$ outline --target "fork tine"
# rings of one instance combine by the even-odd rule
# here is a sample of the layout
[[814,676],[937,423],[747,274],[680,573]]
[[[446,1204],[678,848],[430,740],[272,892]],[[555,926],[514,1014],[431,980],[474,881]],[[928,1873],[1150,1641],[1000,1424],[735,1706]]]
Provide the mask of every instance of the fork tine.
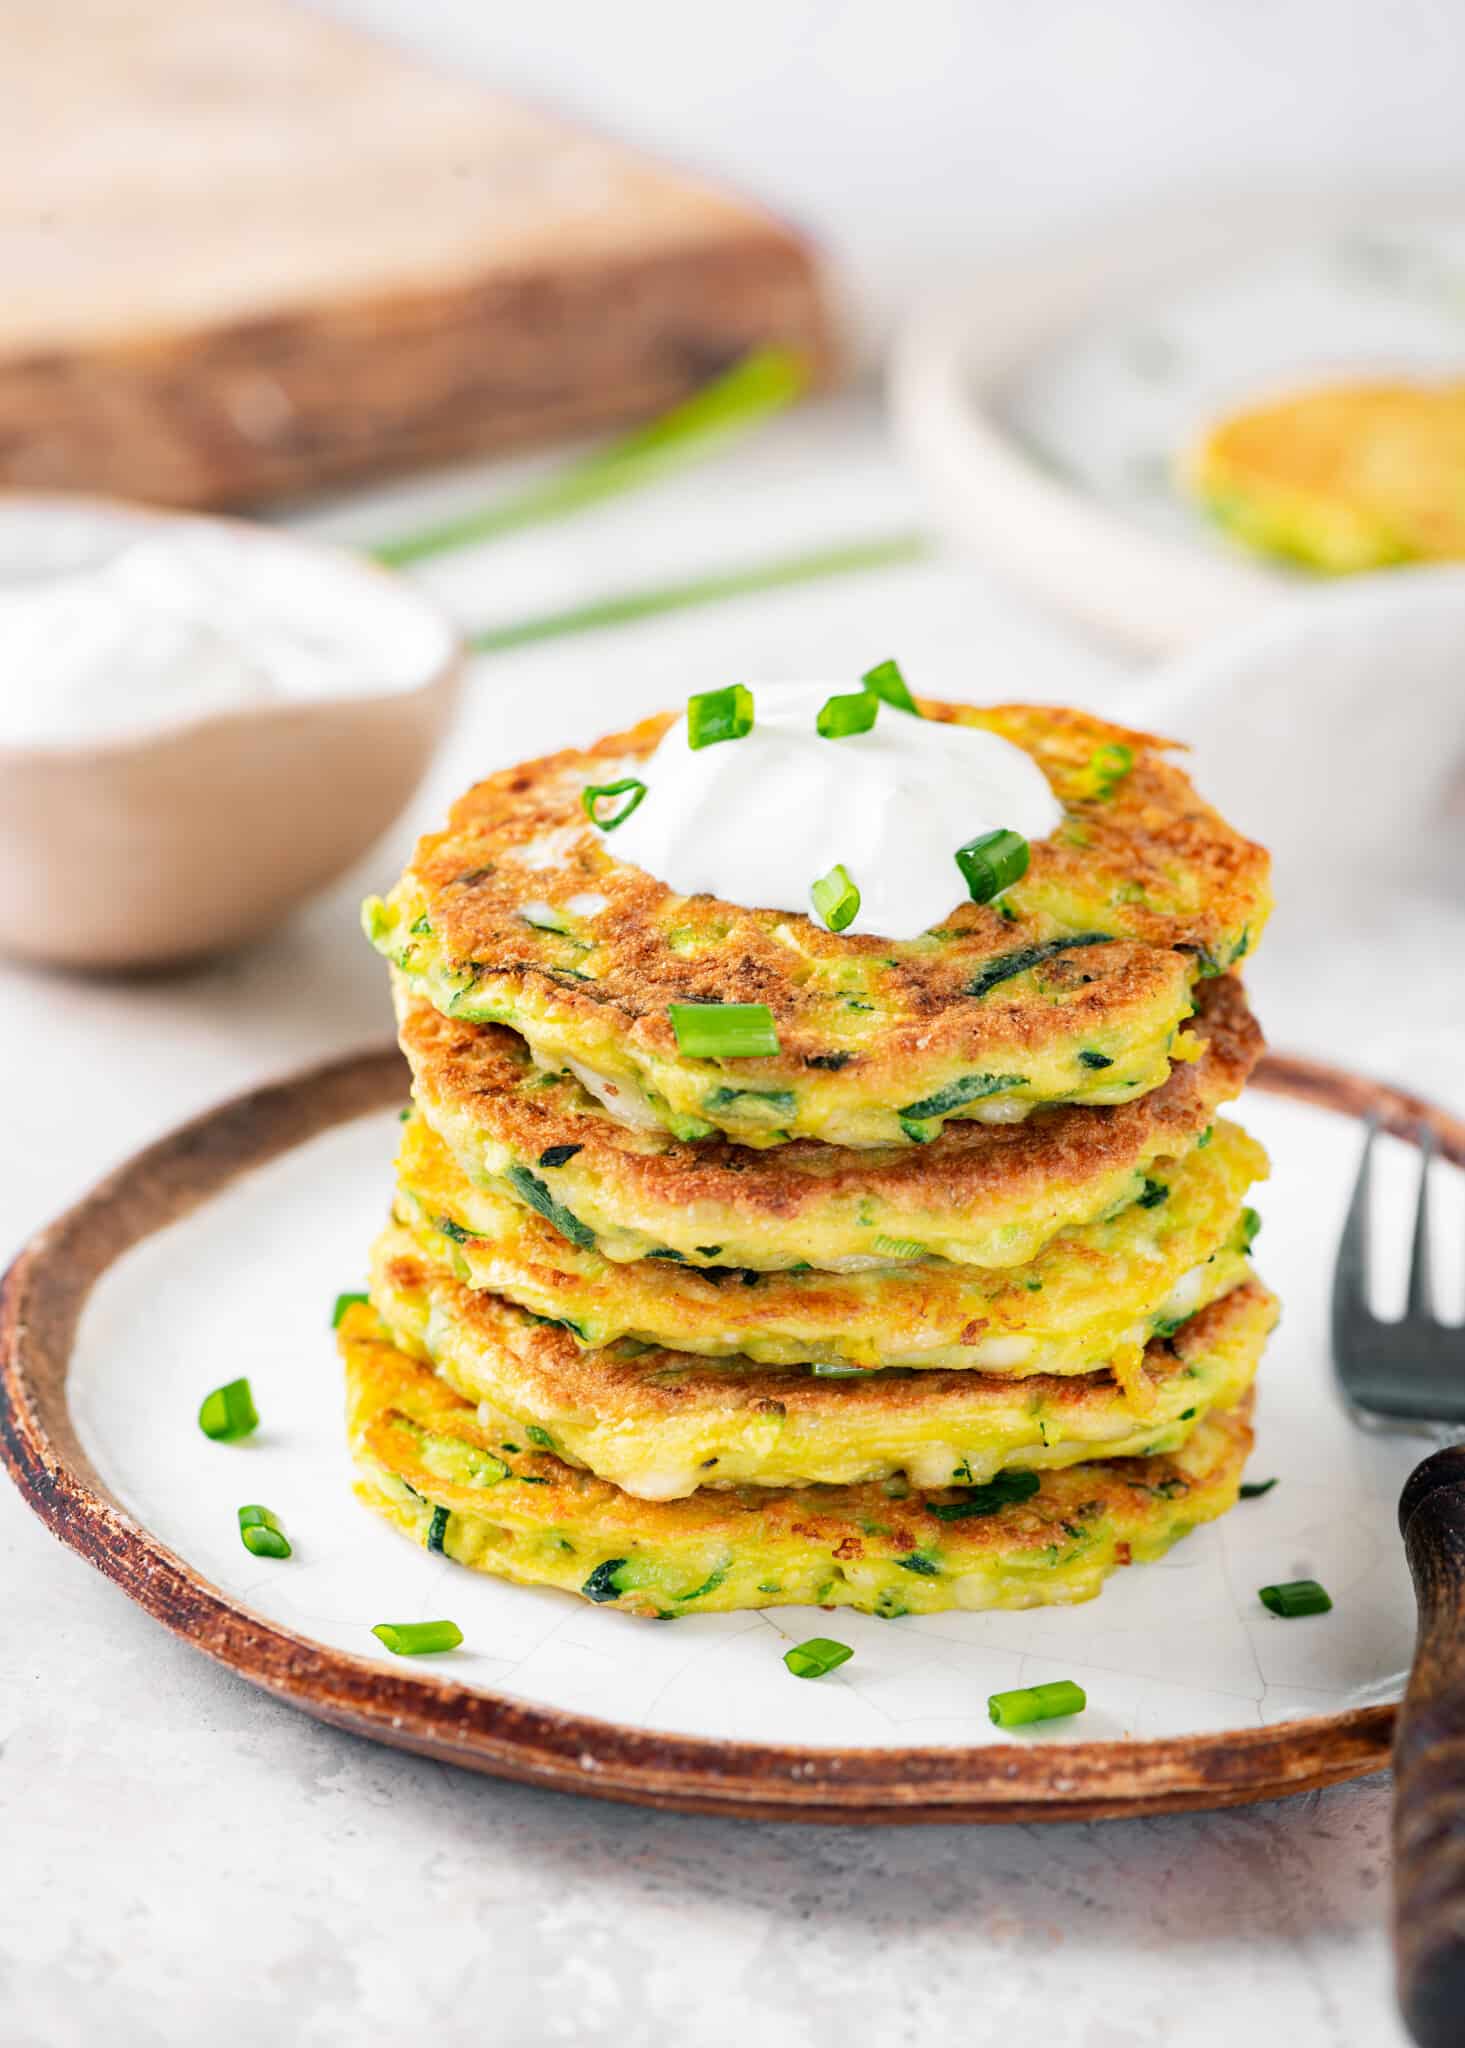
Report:
[[1429,1196],[1431,1171],[1435,1148],[1434,1132],[1428,1125],[1421,1125],[1417,1134],[1420,1162],[1406,1308],[1406,1316],[1413,1320],[1434,1321],[1434,1309],[1431,1270]]
[[1369,1250],[1372,1166],[1378,1121],[1372,1115],[1367,1119],[1365,1140],[1338,1249],[1334,1273],[1333,1297],[1335,1349],[1347,1326],[1369,1315]]

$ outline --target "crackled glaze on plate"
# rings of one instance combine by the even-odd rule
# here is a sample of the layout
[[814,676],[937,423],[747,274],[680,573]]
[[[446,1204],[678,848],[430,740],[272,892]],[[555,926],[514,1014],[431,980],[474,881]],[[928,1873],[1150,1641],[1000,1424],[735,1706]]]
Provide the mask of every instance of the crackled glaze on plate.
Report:
[[[998,1743],[984,1705],[990,1691],[1059,1676],[1076,1677],[1090,1695],[1086,1715],[1027,1735],[1028,1745],[1205,1736],[1396,1699],[1413,1642],[1413,1603],[1393,1518],[1400,1484],[1426,1446],[1419,1437],[1364,1435],[1344,1418],[1330,1385],[1325,1332],[1326,1275],[1358,1144],[1351,1119],[1254,1091],[1242,1115],[1274,1155],[1274,1179],[1257,1197],[1266,1222],[1257,1257],[1286,1309],[1262,1370],[1254,1476],[1280,1478],[1273,1492],[1188,1538],[1162,1563],[1119,1574],[1095,1603],[1075,1608],[879,1620],[798,1610],[642,1624],[558,1594],[485,1580],[410,1547],[353,1500],[342,1422],[340,1374],[328,1321],[335,1293],[361,1285],[365,1248],[387,1204],[397,1120],[381,1113],[336,1126],[235,1181],[187,1218],[143,1240],[103,1273],[81,1316],[68,1383],[69,1408],[96,1472],[140,1522],[225,1595],[314,1643],[368,1658],[432,1688],[443,1680],[542,1708],[592,1716],[632,1730],[754,1743],[882,1749]],[[251,1377],[263,1425],[243,1446],[209,1443],[194,1420],[202,1394],[242,1372]],[[447,1617],[461,1624],[464,1648],[432,1663],[393,1660],[368,1633],[374,1621]],[[1255,1599],[1260,1583],[1306,1575],[1321,1578],[1337,1603],[1329,1618],[1278,1622]],[[240,1546],[234,1513],[250,1500],[270,1505],[289,1531],[296,1555],[280,1564],[254,1559]],[[782,1649],[816,1632],[852,1643],[856,1656],[829,1679],[801,1684],[783,1669]],[[1381,1168],[1405,1205],[1406,1147],[1387,1143]],[[1458,1174],[1445,1173],[1440,1210],[1465,1207]],[[1465,1236],[1443,1221],[1441,1248]]]

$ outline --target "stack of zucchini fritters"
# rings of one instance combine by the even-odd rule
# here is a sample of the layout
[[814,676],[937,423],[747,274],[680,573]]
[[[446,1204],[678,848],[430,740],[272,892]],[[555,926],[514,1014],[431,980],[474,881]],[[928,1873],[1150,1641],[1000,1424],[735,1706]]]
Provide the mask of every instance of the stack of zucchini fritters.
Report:
[[[494,776],[468,793],[386,901],[367,905],[368,934],[390,960],[415,1102],[404,1124],[394,1215],[373,1251],[370,1299],[341,1324],[361,1496],[427,1547],[474,1568],[659,1617],[788,1603],[850,1606],[883,1615],[1084,1600],[1118,1564],[1148,1559],[1233,1504],[1249,1446],[1250,1385],[1277,1308],[1247,1263],[1256,1218],[1244,1200],[1266,1157],[1219,1109],[1242,1088],[1261,1046],[1234,965],[1257,939],[1269,907],[1266,857],[1203,804],[1158,741],[1068,711],[924,705],[924,716],[981,725],[1028,750],[1046,773],[1065,818],[996,903],[961,902],[943,925],[909,942],[836,934],[806,916],[678,895],[625,861],[585,813],[583,791],[636,775],[670,719]],[[669,1005],[765,1004],[776,1028],[776,1053],[712,1059],[684,1048]]]

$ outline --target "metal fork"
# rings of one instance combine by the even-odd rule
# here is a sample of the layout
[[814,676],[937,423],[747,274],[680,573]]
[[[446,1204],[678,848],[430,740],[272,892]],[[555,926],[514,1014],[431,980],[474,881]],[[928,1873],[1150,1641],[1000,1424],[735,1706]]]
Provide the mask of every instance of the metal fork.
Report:
[[[1398,1516],[1419,1610],[1416,1652],[1394,1737],[1394,1939],[1401,2009],[1419,2048],[1458,2048],[1465,2039],[1465,1445],[1439,1449],[1416,1468],[1403,1489]],[[1417,1143],[1421,1156],[1406,1304],[1402,1319],[1388,1323],[1375,1316],[1369,1303],[1369,1249],[1372,1165],[1378,1120],[1371,1119],[1335,1266],[1332,1302],[1332,1349],[1338,1381],[1357,1419],[1415,1428],[1465,1426],[1465,1331],[1437,1319],[1431,1279],[1429,1189],[1437,1136],[1429,1123],[1394,1128]]]

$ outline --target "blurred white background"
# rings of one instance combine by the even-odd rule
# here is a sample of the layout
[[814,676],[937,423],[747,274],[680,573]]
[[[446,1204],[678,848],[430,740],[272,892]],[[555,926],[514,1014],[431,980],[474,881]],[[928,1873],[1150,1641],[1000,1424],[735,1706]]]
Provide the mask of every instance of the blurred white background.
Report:
[[1039,233],[1155,200],[1276,183],[1370,192],[1380,183],[1451,184],[1465,174],[1465,6],[1453,0],[1177,0],[1028,0],[914,0],[745,0],[731,8],[653,0],[540,0],[524,8],[487,0],[316,0],[326,10],[501,85],[579,113],[628,138],[731,180],[822,235],[851,281],[870,330],[879,335],[911,294],[953,281],[988,251]]

